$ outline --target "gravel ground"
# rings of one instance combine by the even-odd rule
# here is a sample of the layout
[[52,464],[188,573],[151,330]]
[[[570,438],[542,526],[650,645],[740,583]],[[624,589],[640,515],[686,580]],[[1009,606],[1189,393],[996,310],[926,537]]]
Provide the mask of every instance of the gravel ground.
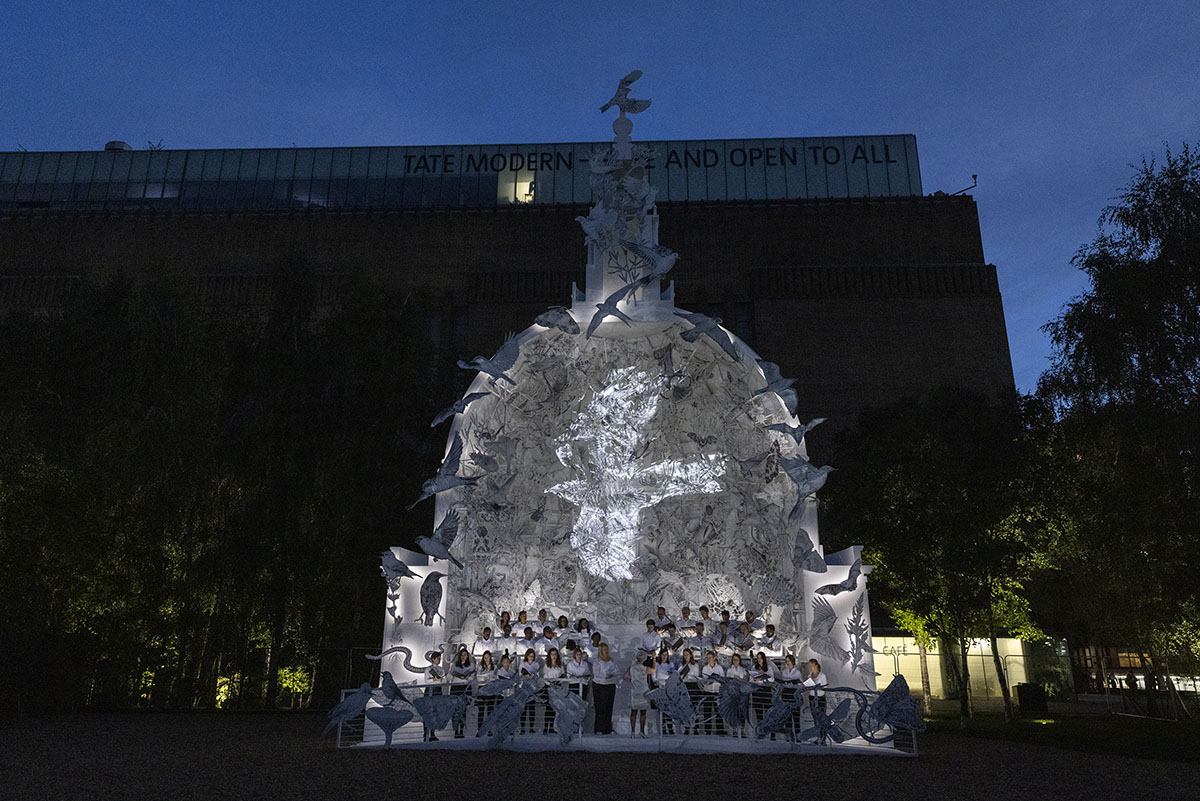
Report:
[[[406,799],[474,801],[519,793],[526,798],[610,799],[628,797],[634,786],[646,789],[642,796],[663,798],[840,799],[850,798],[1019,799],[1200,799],[1200,773],[1194,765],[1091,754],[943,734],[923,734],[919,759],[848,756],[685,756],[630,754],[471,752],[415,752],[335,748],[330,740],[317,739],[324,717],[316,714],[148,714],[101,714],[10,720],[0,724],[0,799],[155,799]],[[547,778],[561,783],[561,793],[544,783]]]

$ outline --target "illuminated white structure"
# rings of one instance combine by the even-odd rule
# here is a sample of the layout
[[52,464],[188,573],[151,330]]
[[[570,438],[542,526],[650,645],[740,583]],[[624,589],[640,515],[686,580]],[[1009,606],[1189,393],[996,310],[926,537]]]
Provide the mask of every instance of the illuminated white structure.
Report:
[[[628,638],[660,604],[674,614],[683,605],[728,610],[736,621],[748,610],[777,625],[785,648],[805,660],[813,647],[831,683],[875,688],[867,608],[865,566],[851,588],[817,596],[816,588],[848,581],[857,570],[857,548],[821,559],[815,499],[781,469],[785,459],[808,460],[804,441],[766,426],[799,423],[778,393],[763,390],[769,382],[752,349],[717,324],[684,320],[674,305],[673,284],[662,285],[677,256],[659,244],[654,193],[645,176],[650,153],[632,143],[630,114],[646,108],[618,105],[614,145],[591,156],[594,209],[581,221],[587,244],[586,289],[573,291],[571,309],[559,311],[518,335],[519,353],[502,380],[480,373],[467,393],[483,393],[454,418],[448,442],[460,436],[464,444],[460,474],[480,480],[436,496],[435,528],[453,508],[463,520],[450,551],[465,567],[438,560],[435,569],[446,572],[446,633],[472,640],[482,625],[494,625],[497,610],[546,609],[554,616],[587,617],[605,631],[618,654],[630,652]],[[417,616],[404,610],[402,625],[389,618],[384,646],[402,638]],[[821,598],[820,636],[811,638],[813,601]],[[397,658],[383,669],[400,669]]]

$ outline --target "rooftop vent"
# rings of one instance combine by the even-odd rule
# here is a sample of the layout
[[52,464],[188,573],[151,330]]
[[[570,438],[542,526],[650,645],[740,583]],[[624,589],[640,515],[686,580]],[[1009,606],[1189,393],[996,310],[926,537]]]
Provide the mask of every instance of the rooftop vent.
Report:
[[114,140],[106,143],[104,147],[104,151],[130,151],[134,149],[126,142],[118,140]]

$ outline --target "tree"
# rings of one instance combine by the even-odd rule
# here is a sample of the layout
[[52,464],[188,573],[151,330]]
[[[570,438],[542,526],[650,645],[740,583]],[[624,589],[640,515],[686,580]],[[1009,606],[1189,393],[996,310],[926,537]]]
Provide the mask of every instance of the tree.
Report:
[[1026,556],[1025,534],[1020,515],[1019,482],[1023,459],[1016,403],[1011,399],[1001,402],[965,390],[945,389],[924,401],[906,400],[885,408],[863,411],[855,428],[839,435],[835,459],[839,467],[838,480],[829,482],[824,505],[841,540],[864,543],[864,558],[877,566],[872,575],[873,598],[921,638],[942,637],[958,646],[957,671],[960,684],[960,716],[964,725],[970,714],[968,650],[973,639],[982,635],[995,639],[1000,628],[1014,628],[1013,610],[1023,609],[1011,597],[1021,592]]
[[1079,250],[1073,261],[1088,278],[1089,287],[1045,327],[1055,348],[1051,366],[1039,381],[1037,401],[1043,406],[1039,427],[1049,470],[1045,481],[1059,497],[1063,522],[1049,552],[1047,580],[1070,588],[1057,602],[1058,622],[1102,644],[1135,644],[1151,657],[1150,671],[1159,671],[1163,649],[1185,631],[1196,614],[1200,541],[1195,534],[1200,502],[1195,483],[1200,454],[1200,152],[1186,143],[1177,155],[1168,148],[1163,164],[1144,159],[1115,205],[1103,210],[1096,239]]

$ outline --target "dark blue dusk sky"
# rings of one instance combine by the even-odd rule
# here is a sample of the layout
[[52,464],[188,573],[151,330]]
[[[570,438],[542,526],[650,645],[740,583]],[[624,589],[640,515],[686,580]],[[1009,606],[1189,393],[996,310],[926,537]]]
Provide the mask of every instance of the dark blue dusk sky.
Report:
[[598,110],[622,75],[635,67],[645,72],[633,95],[653,98],[654,106],[636,120],[635,139],[671,139],[916,134],[925,192],[966,188],[975,172],[985,257],[998,267],[1018,388],[1031,390],[1050,350],[1039,327],[1084,286],[1069,258],[1095,234],[1097,217],[1131,176],[1130,163],[1200,137],[1200,2],[1062,3],[576,3],[34,2],[7,0],[0,31],[6,73],[0,84],[0,150],[99,149],[108,139],[123,139],[138,147],[159,139],[169,148],[593,141],[611,135]]

